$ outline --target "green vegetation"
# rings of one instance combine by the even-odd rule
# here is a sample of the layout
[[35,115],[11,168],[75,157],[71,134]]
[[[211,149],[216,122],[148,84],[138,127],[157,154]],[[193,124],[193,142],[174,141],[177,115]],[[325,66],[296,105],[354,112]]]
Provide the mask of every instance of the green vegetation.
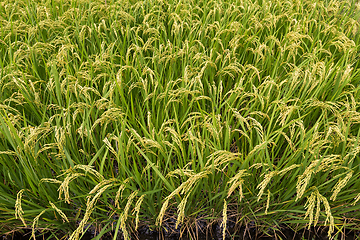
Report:
[[163,228],[165,219],[173,216],[181,229],[191,229],[201,220],[221,223],[225,235],[226,219],[235,218],[239,227],[254,223],[260,231],[278,231],[281,223],[297,230],[312,226],[328,226],[328,235],[339,236],[347,229],[360,229],[360,27],[360,4],[350,0],[183,0],[106,1],[69,0],[0,0],[0,233],[23,228],[63,230],[72,240],[82,237],[82,230],[92,224],[103,234],[115,228],[127,238],[138,226],[146,224],[155,229]]

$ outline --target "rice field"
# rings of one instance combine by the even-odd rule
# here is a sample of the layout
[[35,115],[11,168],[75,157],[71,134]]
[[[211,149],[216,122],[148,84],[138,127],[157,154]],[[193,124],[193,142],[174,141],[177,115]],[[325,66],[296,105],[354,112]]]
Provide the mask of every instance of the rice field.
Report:
[[360,229],[360,3],[353,0],[126,0],[0,0],[0,235],[31,228],[33,237],[42,230],[65,234],[63,239],[76,240],[81,238],[87,229],[96,229],[98,239],[111,231],[115,240],[120,236],[128,240],[139,227],[147,226],[154,230],[169,232],[175,229],[196,239],[198,225],[205,231],[218,224],[224,239],[232,237],[240,227],[256,228],[260,232],[281,237],[280,223],[296,231],[312,227],[326,227],[329,238],[343,238],[345,231]]

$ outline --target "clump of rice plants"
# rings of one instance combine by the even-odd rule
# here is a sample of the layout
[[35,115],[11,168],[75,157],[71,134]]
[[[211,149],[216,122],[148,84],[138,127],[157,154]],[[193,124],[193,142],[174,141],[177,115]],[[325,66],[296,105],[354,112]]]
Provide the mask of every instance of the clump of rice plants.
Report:
[[90,1],[80,0],[24,1],[0,0],[0,192],[0,230],[2,234],[25,228],[32,229],[33,238],[37,230],[65,230],[71,240],[80,239],[88,227],[94,227],[100,237],[110,231],[127,239],[141,226],[162,230],[168,218],[176,219],[175,227],[191,234],[200,219],[208,225],[219,224],[223,238],[227,235],[229,219],[233,219],[238,227],[250,225],[265,233],[278,234],[281,223],[295,230],[317,226],[328,227],[328,236],[340,236],[344,231],[360,228],[360,36],[360,3],[352,0],[198,0]]

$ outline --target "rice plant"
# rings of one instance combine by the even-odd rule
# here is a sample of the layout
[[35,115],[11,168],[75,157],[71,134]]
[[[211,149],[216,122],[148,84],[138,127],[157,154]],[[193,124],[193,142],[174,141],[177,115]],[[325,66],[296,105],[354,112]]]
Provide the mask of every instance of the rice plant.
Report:
[[174,228],[195,238],[193,232],[201,218],[209,226],[219,224],[223,239],[227,237],[229,220],[235,221],[236,227],[251,226],[264,233],[280,231],[279,223],[296,230],[318,226],[327,227],[329,238],[360,227],[360,31],[360,3],[354,0],[185,0],[181,1],[165,0],[121,1],[105,0],[34,0],[0,0],[0,191],[0,234],[31,228],[34,239],[37,230],[61,232],[71,240],[79,240],[90,227],[100,236],[110,232],[129,240],[140,226],[167,232],[167,218],[177,219]]

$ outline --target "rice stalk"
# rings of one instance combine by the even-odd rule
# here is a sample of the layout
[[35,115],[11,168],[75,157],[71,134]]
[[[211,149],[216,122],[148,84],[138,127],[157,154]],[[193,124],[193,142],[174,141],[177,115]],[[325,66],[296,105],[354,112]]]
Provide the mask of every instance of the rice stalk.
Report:
[[31,235],[34,240],[36,240],[35,231],[35,229],[38,223],[39,219],[40,218],[42,214],[46,212],[46,210],[44,210],[33,219],[32,228],[32,233]]
[[192,192],[192,187],[201,179],[207,177],[207,175],[211,172],[207,170],[196,174],[194,174],[190,177],[177,188],[172,192],[165,198],[163,203],[159,214],[156,220],[156,225],[161,226],[162,224],[163,218],[165,215],[170,199],[177,195],[183,194],[187,193],[187,197],[185,197],[183,201],[182,208],[184,208],[187,200],[188,195]]
[[185,210],[186,204],[191,192],[189,192],[181,201],[178,206],[178,217],[176,222],[175,229],[177,229],[180,223],[183,223],[185,216]]
[[357,204],[357,203],[360,199],[360,192],[359,195],[358,193],[354,199],[354,202],[352,204],[353,206]]
[[44,182],[53,183],[61,184],[62,182],[62,181],[55,179],[48,178],[44,178],[40,180],[40,183]]
[[130,239],[126,227],[126,222],[128,215],[129,210],[131,205],[134,198],[138,193],[138,191],[134,191],[129,195],[128,200],[125,207],[123,212],[121,213],[119,217],[120,221],[120,227],[123,233],[124,239]]
[[132,178],[128,178],[126,179],[125,179],[119,187],[116,193],[115,200],[115,207],[120,208],[120,201],[119,203],[120,197],[122,200],[122,196],[124,189],[125,191],[126,185],[131,179]]
[[228,162],[233,161],[240,160],[241,153],[234,153],[224,150],[218,150],[208,156],[208,159],[205,165],[205,169],[210,169],[213,167],[215,167],[223,165]]
[[64,194],[64,199],[66,203],[70,204],[70,200],[69,187],[70,182],[75,179],[82,176],[85,176],[85,174],[81,173],[69,173],[62,182],[59,188],[58,187],[59,195],[59,199],[62,199],[62,194]]
[[278,172],[276,171],[270,171],[272,172],[268,173],[264,176],[264,180],[256,187],[259,189],[260,189],[258,195],[257,201],[259,201],[266,187],[272,178],[278,174]]
[[221,226],[223,228],[222,232],[223,240],[225,240],[227,225],[227,203],[225,199],[224,198],[223,212],[222,216],[223,215]]
[[113,178],[111,179],[105,179],[98,183],[88,194],[88,198],[90,198],[90,195],[95,193],[99,191],[98,190],[104,186],[105,185],[107,185],[112,184],[112,183],[117,181],[117,179]]
[[[309,217],[309,225],[308,223],[309,229],[314,221],[314,225],[315,227],[318,222],[320,214],[320,203],[322,202],[325,208],[326,217],[325,224],[329,221],[329,227],[328,236],[330,237],[334,230],[334,219],[331,213],[331,209],[326,197],[325,197],[319,193],[318,189],[315,186],[311,188],[313,190],[311,194],[307,199],[306,203],[305,204],[305,209],[307,209],[307,211],[305,215],[305,218]],[[314,214],[315,203],[316,201],[316,212],[314,217],[313,213]]]
[[313,174],[315,174],[321,171],[326,171],[330,169],[333,171],[340,168],[340,163],[342,162],[338,157],[340,156],[335,155],[331,155],[329,156],[323,157],[322,159],[318,159],[311,162],[311,163],[305,170],[303,174],[298,177],[297,185],[296,186],[297,192],[297,196],[295,201],[298,201],[303,195],[306,189],[306,188],[310,181]]
[[270,190],[267,190],[268,194],[266,205],[265,211],[265,215],[267,215],[270,203],[270,200],[271,194]]
[[21,189],[17,194],[17,196],[15,206],[15,218],[18,219],[19,217],[25,227],[27,227],[27,226],[23,217],[24,212],[22,208],[21,203],[23,193],[25,190],[26,189]]
[[244,177],[252,175],[249,172],[248,174],[246,169],[243,169],[239,171],[235,176],[231,178],[228,182],[229,186],[231,184],[230,188],[228,189],[228,193],[227,197],[229,198],[235,190],[237,188],[239,188],[239,197],[240,201],[244,198],[242,184],[243,186],[244,181]]
[[144,195],[141,195],[139,199],[137,201],[135,205],[134,211],[136,216],[135,221],[135,230],[139,229],[138,228],[139,220],[139,214],[142,202],[143,202],[144,198],[146,195],[147,194],[142,194]]
[[339,180],[333,188],[332,190],[333,194],[331,195],[330,200],[335,201],[337,196],[341,190],[345,187],[348,182],[353,175],[353,171],[351,169],[346,175],[345,177]]
[[68,218],[67,217],[63,212],[64,211],[62,211],[54,204],[50,201],[49,202],[50,206],[54,209],[55,209],[58,214],[62,217],[63,221],[69,222]]
[[83,233],[85,225],[88,221],[91,215],[95,208],[95,205],[100,196],[104,193],[106,189],[113,186],[112,184],[108,184],[110,185],[106,185],[100,189],[99,190],[93,197],[92,199],[90,198],[88,198],[88,200],[86,204],[86,210],[82,220],[81,221],[76,229],[71,235],[69,238],[69,240],[78,240],[79,238],[80,233]]

